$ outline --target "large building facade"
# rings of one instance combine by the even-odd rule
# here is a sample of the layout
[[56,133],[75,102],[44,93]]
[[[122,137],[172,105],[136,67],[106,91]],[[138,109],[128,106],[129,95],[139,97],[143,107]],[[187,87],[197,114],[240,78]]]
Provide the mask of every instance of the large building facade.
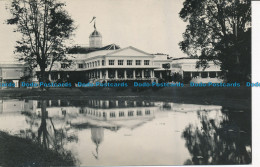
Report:
[[[154,71],[157,67],[154,62],[155,56],[146,52],[131,46],[125,48],[121,48],[114,44],[109,45],[104,47],[102,45],[102,35],[96,29],[90,34],[89,39],[90,47],[78,48],[71,52],[69,51],[67,55],[71,59],[73,63],[68,67],[68,65],[64,63],[55,63],[51,74],[49,74],[49,80],[53,81],[57,81],[67,76],[68,80],[89,82],[93,83],[98,82],[113,82],[126,81],[133,82],[131,81],[157,82],[157,78],[155,76]],[[39,72],[39,69],[35,71]]]
[[[89,36],[89,47],[82,47],[78,46],[69,49],[67,56],[73,63],[69,64],[57,62],[53,65],[52,72],[48,75],[48,80],[52,82],[62,82],[66,81],[71,83],[76,86],[78,82],[88,82],[92,83],[101,82],[125,82],[134,83],[132,81],[147,82],[170,81],[176,74],[180,75],[182,79],[179,81],[190,82],[190,81],[197,82],[224,82],[220,77],[220,67],[212,62],[209,62],[209,67],[205,69],[200,68],[196,68],[196,63],[198,59],[183,58],[175,59],[170,58],[169,55],[160,53],[155,54],[151,54],[131,46],[125,48],[121,48],[117,45],[113,44],[105,46],[102,46],[102,34],[95,29]],[[2,63],[0,66],[0,79],[1,83],[14,82],[17,88],[20,84],[20,83],[28,74],[26,72],[26,66],[22,64],[12,63]],[[36,77],[29,79],[34,82],[38,82],[37,74]],[[39,68],[35,68],[34,74],[36,74],[40,72]]]

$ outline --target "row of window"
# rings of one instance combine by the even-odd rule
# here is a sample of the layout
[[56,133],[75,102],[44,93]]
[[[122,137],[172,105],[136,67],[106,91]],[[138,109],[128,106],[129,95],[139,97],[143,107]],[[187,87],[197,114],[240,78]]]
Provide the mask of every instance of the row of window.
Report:
[[[89,110],[90,111],[87,111],[88,114],[93,115],[100,117],[101,117],[101,112]],[[128,117],[134,116],[134,111],[128,111],[127,116],[128,114]],[[111,118],[115,118],[116,116],[115,112],[110,112],[109,115]],[[137,112],[136,110],[136,114],[137,116],[141,116],[143,115],[142,111],[138,110]],[[120,113],[119,111],[119,117],[123,117],[125,116],[125,112],[121,111]],[[145,115],[150,115],[150,110],[145,110]],[[84,109],[83,111],[82,109],[78,112],[82,114],[83,112],[84,114]],[[103,112],[103,117],[106,117],[106,113]],[[63,115],[63,110],[62,113]]]
[[[97,112],[93,111],[93,112],[89,110],[87,113],[93,115],[100,117],[101,117],[101,112]],[[110,112],[109,116],[112,118],[115,118],[116,116],[115,112]],[[128,117],[134,116],[134,111],[128,111]],[[141,110],[137,111],[136,114],[137,116],[141,116],[143,115]],[[124,117],[125,115],[125,113],[123,112],[119,112],[119,117]],[[150,115],[150,110],[145,110],[145,115]],[[66,115],[66,110],[62,110],[62,115]],[[84,110],[82,109],[78,111],[80,112],[79,113],[83,114],[84,112]],[[103,113],[103,117],[105,117],[105,115],[107,114]],[[47,113],[49,112],[47,111],[46,111]],[[40,113],[39,114],[40,116]]]
[[[128,117],[134,116],[134,111],[128,111],[127,116],[128,114]],[[140,110],[136,112],[137,117],[138,116],[142,116],[143,115],[142,110],[141,112]],[[125,116],[125,112],[119,112],[119,117],[124,117]],[[110,117],[116,117],[116,116],[115,112],[110,112]],[[150,110],[145,110],[145,115],[150,115]]]
[[[97,61],[91,62],[86,64],[86,68],[90,68],[98,66],[100,66],[100,62],[99,60]],[[126,63],[126,65],[133,65],[133,60],[127,60]],[[118,63],[116,64],[120,65],[124,65],[124,60],[118,60]],[[63,63],[62,65],[61,63],[61,68],[68,68],[68,64]],[[109,60],[109,65],[115,65],[115,60]],[[135,60],[135,65],[141,65],[141,60]],[[144,60],[144,65],[150,65],[150,60]],[[84,64],[78,64],[78,68],[84,68]],[[103,59],[102,61],[102,66],[106,65],[105,64],[105,62]]]
[[[133,65],[133,60],[126,60],[126,65]],[[116,64],[120,65],[124,65],[124,60],[118,60],[118,63]],[[109,60],[109,65],[115,65],[115,60]],[[141,60],[135,60],[135,65],[141,65]],[[144,65],[150,65],[150,60],[144,60]]]

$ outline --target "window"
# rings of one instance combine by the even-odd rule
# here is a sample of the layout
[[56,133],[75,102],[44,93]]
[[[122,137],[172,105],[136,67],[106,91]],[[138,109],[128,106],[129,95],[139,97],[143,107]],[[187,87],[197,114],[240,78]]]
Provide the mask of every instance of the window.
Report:
[[123,65],[123,62],[125,61],[121,60],[118,60],[118,65]]
[[100,61],[98,59],[98,66],[100,66]]
[[105,60],[102,60],[102,66],[106,65],[105,64]]
[[128,111],[128,116],[133,116],[133,113],[135,112],[131,111]]
[[142,115],[142,111],[138,110],[137,112],[137,116],[141,116]]
[[114,60],[109,60],[109,65],[114,65]]
[[95,66],[97,66],[97,61],[95,61]]
[[110,117],[115,117],[115,112],[110,112]]
[[149,65],[150,64],[150,60],[144,60],[144,65]]
[[78,64],[78,68],[83,68],[83,64]]
[[150,115],[150,110],[146,110],[145,113],[145,115]]
[[124,117],[124,112],[119,112],[119,117]]
[[136,65],[141,65],[141,60],[136,60]]
[[132,65],[132,60],[127,60],[127,65]]
[[68,66],[68,64],[62,63],[61,66],[61,68],[67,68]]
[[92,62],[92,67],[94,67],[94,62]]
[[84,112],[83,108],[82,110],[81,108],[79,111],[80,114],[83,114]]

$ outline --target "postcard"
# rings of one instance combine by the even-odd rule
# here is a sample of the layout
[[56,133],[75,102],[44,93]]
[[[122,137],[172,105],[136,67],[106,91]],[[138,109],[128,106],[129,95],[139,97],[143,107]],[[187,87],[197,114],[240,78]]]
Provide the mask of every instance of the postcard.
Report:
[[254,159],[252,151],[257,148],[252,146],[252,93],[260,87],[260,82],[252,74],[252,0],[122,0],[0,0],[0,148],[0,167],[21,166],[135,166],[232,165],[251,165]]

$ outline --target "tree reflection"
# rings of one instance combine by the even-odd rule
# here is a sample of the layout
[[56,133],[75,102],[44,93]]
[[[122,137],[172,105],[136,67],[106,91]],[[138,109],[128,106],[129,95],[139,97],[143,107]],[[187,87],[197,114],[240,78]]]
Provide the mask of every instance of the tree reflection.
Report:
[[[65,127],[59,127],[58,130],[55,126],[55,121],[50,117],[48,117],[48,112],[46,109],[47,105],[46,100],[42,100],[40,101],[41,107],[41,111],[39,115],[37,116],[33,114],[30,114],[26,116],[30,119],[26,122],[30,124],[30,129],[25,131],[27,132],[26,137],[32,139],[30,140],[34,141],[45,150],[51,150],[58,154],[58,156],[63,158],[62,159],[64,160],[64,164],[62,164],[62,166],[67,165],[74,165],[76,162],[76,160],[70,151],[64,149],[64,145],[69,142],[77,142],[79,138],[75,135],[73,134],[69,134],[66,132],[70,129],[65,129]],[[37,121],[40,116],[40,127],[37,122]],[[39,129],[37,130],[34,129]]]
[[229,110],[228,114],[223,111],[222,117],[214,118],[209,118],[209,112],[199,111],[197,115],[200,121],[200,125],[195,125],[191,124],[187,127],[185,129],[182,136],[186,141],[186,145],[193,159],[189,159],[184,163],[187,165],[191,165],[220,164],[246,164],[251,163],[251,122],[250,111],[243,113],[239,113]]

